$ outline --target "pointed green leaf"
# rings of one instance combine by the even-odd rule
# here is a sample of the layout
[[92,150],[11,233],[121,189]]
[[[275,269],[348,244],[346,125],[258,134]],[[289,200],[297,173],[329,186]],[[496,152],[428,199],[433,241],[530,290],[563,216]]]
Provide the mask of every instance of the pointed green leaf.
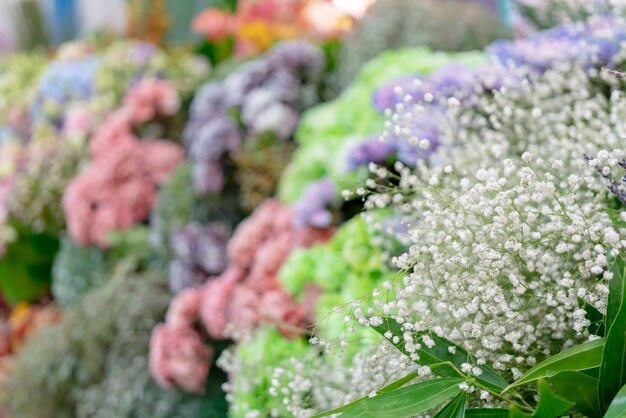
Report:
[[437,407],[457,395],[463,390],[458,386],[465,380],[460,378],[440,378],[415,384],[390,392],[386,392],[358,403],[344,412],[340,417],[345,418],[401,418],[413,416]]
[[509,418],[509,410],[497,408],[476,408],[474,409],[467,409],[465,412],[465,418]]
[[604,315],[593,306],[585,303],[582,299],[579,299],[580,306],[586,311],[586,317],[590,322],[588,329],[589,333],[601,337],[605,337],[605,319]]
[[598,385],[598,395],[602,409],[606,409],[619,390],[626,382],[626,288],[625,284],[626,276],[626,264],[621,257],[612,257],[610,250],[608,257],[610,270],[613,274],[613,278],[609,282],[609,291],[606,320],[606,342],[603,350]]
[[[494,370],[488,366],[484,365],[478,365],[475,358],[466,350],[462,347],[446,339],[425,331],[411,332],[415,343],[420,343],[422,347],[415,352],[420,356],[417,364],[431,366],[433,373],[443,377],[455,377],[460,375],[456,369],[460,369],[462,363],[468,363],[481,368],[483,373],[475,378],[479,383],[492,390],[497,391],[503,390],[509,383]],[[384,337],[387,332],[391,333],[392,337],[388,339],[396,348],[409,357],[410,353],[406,350],[403,336],[404,332],[402,326],[393,319],[386,317],[382,317],[383,323],[378,326],[371,326]],[[423,343],[422,338],[427,335],[435,342],[435,346],[429,347]],[[394,337],[398,337],[397,343],[394,342]]]
[[560,396],[554,393],[550,387],[549,383],[545,380],[539,380],[539,400],[537,408],[534,415],[535,418],[549,418],[560,417],[570,410],[571,410],[575,403]]
[[621,389],[617,394],[610,404],[604,418],[622,418],[626,417],[626,385],[621,388]]
[[536,365],[529,370],[517,380],[503,391],[544,378],[553,376],[562,371],[581,371],[599,367],[602,359],[602,350],[604,346],[604,339],[592,340],[566,350],[548,358],[542,362]]
[[465,391],[463,391],[460,393],[436,414],[434,418],[465,418],[465,409],[467,394]]
[[613,273],[613,277],[609,282],[609,293],[607,306],[606,321],[607,326],[610,327],[615,321],[622,306],[624,298],[624,291],[625,287],[624,283],[625,277],[625,265],[624,260],[620,257],[614,257],[611,255],[611,251],[608,251],[607,257],[609,265],[609,271]]
[[509,418],[551,418],[560,417],[570,410],[575,404],[575,402],[570,401],[554,393],[547,381],[542,379],[538,383],[539,401],[534,412],[522,411],[519,407],[515,406],[511,409]]
[[592,418],[602,416],[600,409],[597,391],[598,379],[581,372],[566,371],[561,372],[550,378],[550,381],[556,393],[569,400],[576,402],[575,409],[586,416]]
[[[393,391],[400,388],[418,376],[418,372],[415,371],[405,376],[390,384],[377,391],[377,394]],[[363,397],[350,403],[337,408],[320,413],[313,416],[310,418],[320,418],[342,412],[355,405],[369,398],[370,397]]]

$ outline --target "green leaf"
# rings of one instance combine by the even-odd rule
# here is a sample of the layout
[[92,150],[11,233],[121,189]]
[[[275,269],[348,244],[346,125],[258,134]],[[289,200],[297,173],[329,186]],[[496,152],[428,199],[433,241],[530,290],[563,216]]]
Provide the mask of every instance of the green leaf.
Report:
[[626,384],[619,391],[615,397],[610,404],[603,418],[622,418],[626,417]]
[[601,408],[605,410],[620,388],[626,384],[626,302],[626,287],[624,283],[626,279],[626,264],[621,257],[612,257],[610,250],[608,256],[610,270],[613,274],[613,278],[609,282],[609,291],[606,320],[606,342],[602,354],[598,385],[598,394]]
[[533,416],[536,418],[549,418],[560,417],[571,409],[575,404],[575,403],[560,396],[554,393],[550,387],[549,383],[545,380],[539,380],[539,400],[537,408]]
[[604,346],[604,339],[592,340],[566,350],[548,358],[542,362],[533,367],[503,391],[505,392],[512,388],[544,378],[551,377],[562,371],[581,371],[599,367],[602,359],[602,350]]
[[436,414],[434,418],[465,418],[465,409],[467,394],[465,391],[462,391],[452,400],[443,408]]
[[605,318],[603,314],[591,305],[586,303],[581,299],[579,299],[579,303],[582,308],[586,311],[586,317],[591,323],[588,329],[590,334],[596,335],[600,337],[605,337]]
[[440,378],[415,384],[390,392],[383,393],[374,397],[366,399],[346,410],[340,417],[345,418],[359,417],[364,418],[400,418],[413,416],[437,407],[458,394],[463,390],[458,386],[465,380],[460,378]]
[[624,271],[626,267],[624,261],[620,256],[616,258],[611,255],[611,251],[608,251],[607,257],[609,265],[609,271],[613,273],[613,279],[609,281],[609,293],[607,305],[606,321],[607,327],[610,327],[615,321],[623,304],[625,287],[624,282],[626,275]]
[[511,409],[509,418],[551,418],[560,417],[571,409],[575,404],[575,402],[570,401],[554,393],[547,381],[542,379],[538,383],[539,402],[534,412],[530,412],[523,411],[516,406]]
[[[434,374],[444,377],[451,377],[464,376],[458,371],[463,363],[469,363],[482,369],[482,374],[474,379],[487,388],[494,391],[502,391],[509,383],[494,370],[488,366],[484,365],[478,365],[475,358],[466,350],[462,347],[446,339],[426,331],[412,332],[415,343],[419,342],[422,346],[416,352],[419,356],[418,364],[430,366]],[[403,336],[404,332],[402,326],[393,319],[384,316],[382,325],[371,327],[385,337],[386,332],[390,332],[393,336],[389,340],[393,345],[405,355],[410,356],[410,353],[406,350]],[[433,347],[429,347],[422,342],[422,338],[427,335],[436,343]],[[392,342],[394,336],[399,338],[397,343]],[[453,352],[449,350],[452,346]]]
[[557,394],[571,401],[576,402],[575,409],[579,412],[591,418],[602,416],[600,409],[597,390],[598,380],[595,378],[581,372],[569,371],[564,371],[557,374],[550,378],[553,388]]
[[[416,371],[405,376],[390,384],[377,391],[377,394],[393,391],[400,388],[418,376],[418,372]],[[355,405],[369,398],[370,397],[363,397],[350,403],[337,408],[320,413],[313,416],[310,418],[319,418],[335,414],[342,412]]]
[[509,418],[509,410],[497,408],[476,408],[474,409],[467,409],[465,412],[465,418]]
[[34,301],[47,291],[51,282],[51,272],[53,259],[58,249],[59,243],[56,237],[43,233],[36,233],[26,227],[12,223],[18,234],[18,238],[6,246],[6,253],[0,261],[0,292],[7,301],[14,303],[22,301]]

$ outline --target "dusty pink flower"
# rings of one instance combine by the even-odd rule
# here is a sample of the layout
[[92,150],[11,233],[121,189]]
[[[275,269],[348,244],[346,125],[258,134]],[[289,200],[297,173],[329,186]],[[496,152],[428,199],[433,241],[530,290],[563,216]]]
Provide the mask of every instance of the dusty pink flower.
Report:
[[132,142],[135,138],[132,132],[132,126],[128,115],[124,112],[118,112],[113,113],[107,117],[95,133],[90,140],[89,149],[93,158],[97,158],[105,155],[114,147]]
[[251,286],[261,293],[278,287],[277,273],[282,265],[286,260],[294,247],[294,235],[291,231],[287,230],[274,238],[266,241],[258,250],[255,256],[254,262],[251,267],[246,281]]
[[143,140],[140,144],[142,152],[144,156],[143,161],[147,172],[149,172],[153,182],[159,183],[163,182],[178,165],[183,161],[185,157],[183,148],[177,144],[164,140]]
[[208,281],[203,288],[204,291],[200,309],[201,320],[210,336],[216,339],[225,339],[224,333],[229,322],[228,313],[228,309],[233,292],[237,285],[243,278],[244,272],[236,268],[231,267],[216,279]]
[[192,328],[175,328],[164,325],[158,325],[153,331],[150,343],[149,367],[154,378],[161,387],[166,388],[179,387],[190,392],[203,393],[206,380],[214,353],[212,348],[204,345],[197,333]]
[[258,324],[260,320],[259,311],[259,293],[245,284],[239,284],[234,289],[230,296],[227,308],[227,314],[228,324],[232,324],[235,330],[246,333],[252,331]]
[[152,119],[158,115],[163,115],[168,116],[177,112],[180,108],[180,99],[174,85],[169,81],[157,79],[146,79],[141,81],[128,92],[124,100],[124,108],[133,123],[142,123]]
[[[234,264],[243,269],[249,268],[252,263],[258,249],[269,236],[270,238],[277,228],[276,221],[282,222],[286,216],[287,211],[277,200],[267,200],[256,209],[252,215],[238,226],[227,248],[230,263]],[[283,222],[288,229],[287,222]]]
[[308,324],[307,319],[309,312],[306,306],[298,304],[292,297],[282,289],[274,289],[263,294],[259,303],[259,315],[264,321],[275,324],[286,337],[293,337],[296,330],[305,328]]
[[166,322],[169,327],[176,328],[180,328],[191,327],[199,319],[201,302],[203,295],[203,289],[199,288],[190,288],[182,291],[175,296],[171,303],[166,316]]
[[277,324],[284,324],[292,333],[295,328],[305,328],[311,321],[311,306],[305,305],[301,306],[282,289],[277,276],[279,270],[294,248],[310,246],[317,242],[324,242],[332,237],[334,230],[330,228],[323,230],[312,228],[294,229],[291,209],[273,200],[268,200],[255,210],[253,214],[237,228],[228,246],[228,253],[231,267],[238,267],[236,279],[231,278],[233,274],[228,271],[221,277],[207,284],[202,302],[201,315],[204,323],[212,336],[222,338],[229,322],[238,333],[254,329],[260,321],[267,321]]
[[156,199],[158,186],[184,158],[181,147],[168,142],[155,140],[143,142],[133,139],[117,144],[104,153],[97,155],[87,169],[72,180],[66,190],[63,200],[63,206],[66,216],[69,232],[77,242],[84,245],[95,244],[106,247],[106,235],[113,230],[127,229],[147,218]]

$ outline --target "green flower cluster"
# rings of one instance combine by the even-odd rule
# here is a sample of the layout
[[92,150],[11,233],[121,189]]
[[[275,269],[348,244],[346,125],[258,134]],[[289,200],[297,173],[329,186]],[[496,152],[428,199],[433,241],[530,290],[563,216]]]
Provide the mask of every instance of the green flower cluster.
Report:
[[32,92],[31,88],[44,67],[46,62],[46,58],[43,54],[31,53],[22,53],[4,57],[0,61],[0,125],[5,125],[8,121],[11,109],[19,108],[25,104],[31,98]]

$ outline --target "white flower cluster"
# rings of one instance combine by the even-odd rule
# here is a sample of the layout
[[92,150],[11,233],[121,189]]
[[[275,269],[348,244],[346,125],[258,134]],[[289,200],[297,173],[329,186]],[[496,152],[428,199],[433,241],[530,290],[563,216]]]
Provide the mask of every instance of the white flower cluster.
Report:
[[[409,272],[396,287],[394,299],[380,303],[380,314],[391,315],[414,330],[440,328],[446,337],[462,344],[478,357],[486,359],[497,369],[518,375],[541,359],[589,337],[585,305],[604,311],[608,293],[607,248],[619,254],[626,245],[626,230],[617,230],[605,210],[606,186],[594,172],[602,161],[614,167],[624,156],[623,151],[599,152],[624,143],[626,101],[618,91],[608,97],[592,83],[600,83],[599,74],[565,66],[557,67],[515,88],[480,96],[469,106],[450,106],[445,110],[448,128],[430,165],[423,163],[414,168],[397,165],[400,187],[369,195],[369,207],[380,207],[382,202],[391,202],[402,214],[410,228],[413,242],[408,252],[396,259],[397,266]],[[411,114],[422,111],[422,104],[409,107],[401,106],[390,117],[392,130],[402,120],[403,126],[395,134],[411,133],[405,126]],[[585,154],[601,156],[587,163]]]

